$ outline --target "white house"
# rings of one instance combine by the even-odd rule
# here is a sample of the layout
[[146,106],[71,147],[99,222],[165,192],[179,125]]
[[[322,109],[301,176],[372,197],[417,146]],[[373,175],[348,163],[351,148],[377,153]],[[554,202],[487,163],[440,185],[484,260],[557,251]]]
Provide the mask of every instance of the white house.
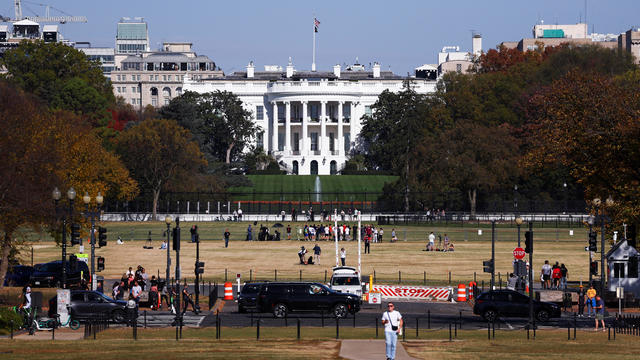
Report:
[[293,174],[335,174],[341,170],[354,147],[356,138],[362,127],[361,116],[371,113],[371,107],[384,90],[398,92],[402,90],[407,79],[411,80],[411,85],[416,92],[423,94],[435,92],[436,80],[427,78],[403,77],[381,69],[380,64],[374,63],[369,70],[357,63],[344,69],[339,65],[334,66],[332,71],[297,71],[290,60],[284,71],[280,66],[265,66],[265,71],[257,71],[252,61],[245,70],[216,78],[193,79],[189,77],[184,77],[183,90],[201,93],[212,92],[217,90],[233,92],[241,99],[246,109],[252,112],[254,121],[264,132],[256,136],[257,145],[275,156],[282,168]]

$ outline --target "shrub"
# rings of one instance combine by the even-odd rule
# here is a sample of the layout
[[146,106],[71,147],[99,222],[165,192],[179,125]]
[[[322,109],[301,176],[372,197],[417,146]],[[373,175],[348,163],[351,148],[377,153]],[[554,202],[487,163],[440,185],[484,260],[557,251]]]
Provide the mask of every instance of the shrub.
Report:
[[13,308],[2,307],[0,310],[0,333],[10,333],[11,322],[13,321],[13,327],[14,331],[21,327],[23,322],[22,316],[14,311]]

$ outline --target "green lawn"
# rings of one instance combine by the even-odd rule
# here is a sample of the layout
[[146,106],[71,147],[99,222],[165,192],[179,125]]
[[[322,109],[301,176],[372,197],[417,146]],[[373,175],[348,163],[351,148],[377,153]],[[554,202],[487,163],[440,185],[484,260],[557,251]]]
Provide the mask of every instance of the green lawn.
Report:
[[321,197],[316,197],[315,183],[316,175],[247,175],[254,185],[250,187],[235,187],[228,190],[232,193],[249,193],[245,195],[233,195],[233,200],[266,200],[305,201],[371,201],[376,200],[378,195],[373,193],[380,193],[385,183],[395,181],[398,176],[389,176],[377,175],[373,176],[347,175],[333,176],[329,175],[319,176]]

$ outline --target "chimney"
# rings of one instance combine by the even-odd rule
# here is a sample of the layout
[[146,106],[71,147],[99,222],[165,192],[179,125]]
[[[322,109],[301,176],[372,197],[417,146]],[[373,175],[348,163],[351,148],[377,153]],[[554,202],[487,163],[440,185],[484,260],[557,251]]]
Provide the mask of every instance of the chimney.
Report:
[[254,78],[254,71],[255,69],[253,61],[250,61],[247,67],[247,78]]
[[374,61],[373,68],[373,78],[380,78],[380,74],[381,68],[379,63],[375,62]]
[[292,77],[292,76],[294,72],[294,68],[292,63],[292,59],[293,58],[289,57],[289,61],[287,66],[286,69],[286,77],[288,78]]
[[482,38],[480,34],[474,34],[472,40],[472,48],[473,54],[475,57],[479,57],[482,53]]
[[333,67],[333,71],[334,75],[338,78],[340,78],[341,70],[341,66],[338,64]]

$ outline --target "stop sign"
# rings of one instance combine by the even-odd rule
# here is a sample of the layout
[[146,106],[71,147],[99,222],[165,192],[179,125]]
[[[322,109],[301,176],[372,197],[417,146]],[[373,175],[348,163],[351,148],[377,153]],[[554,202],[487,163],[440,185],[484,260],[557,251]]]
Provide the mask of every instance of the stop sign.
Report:
[[524,249],[520,247],[516,247],[513,252],[514,257],[519,260],[521,260],[525,257],[525,253]]

